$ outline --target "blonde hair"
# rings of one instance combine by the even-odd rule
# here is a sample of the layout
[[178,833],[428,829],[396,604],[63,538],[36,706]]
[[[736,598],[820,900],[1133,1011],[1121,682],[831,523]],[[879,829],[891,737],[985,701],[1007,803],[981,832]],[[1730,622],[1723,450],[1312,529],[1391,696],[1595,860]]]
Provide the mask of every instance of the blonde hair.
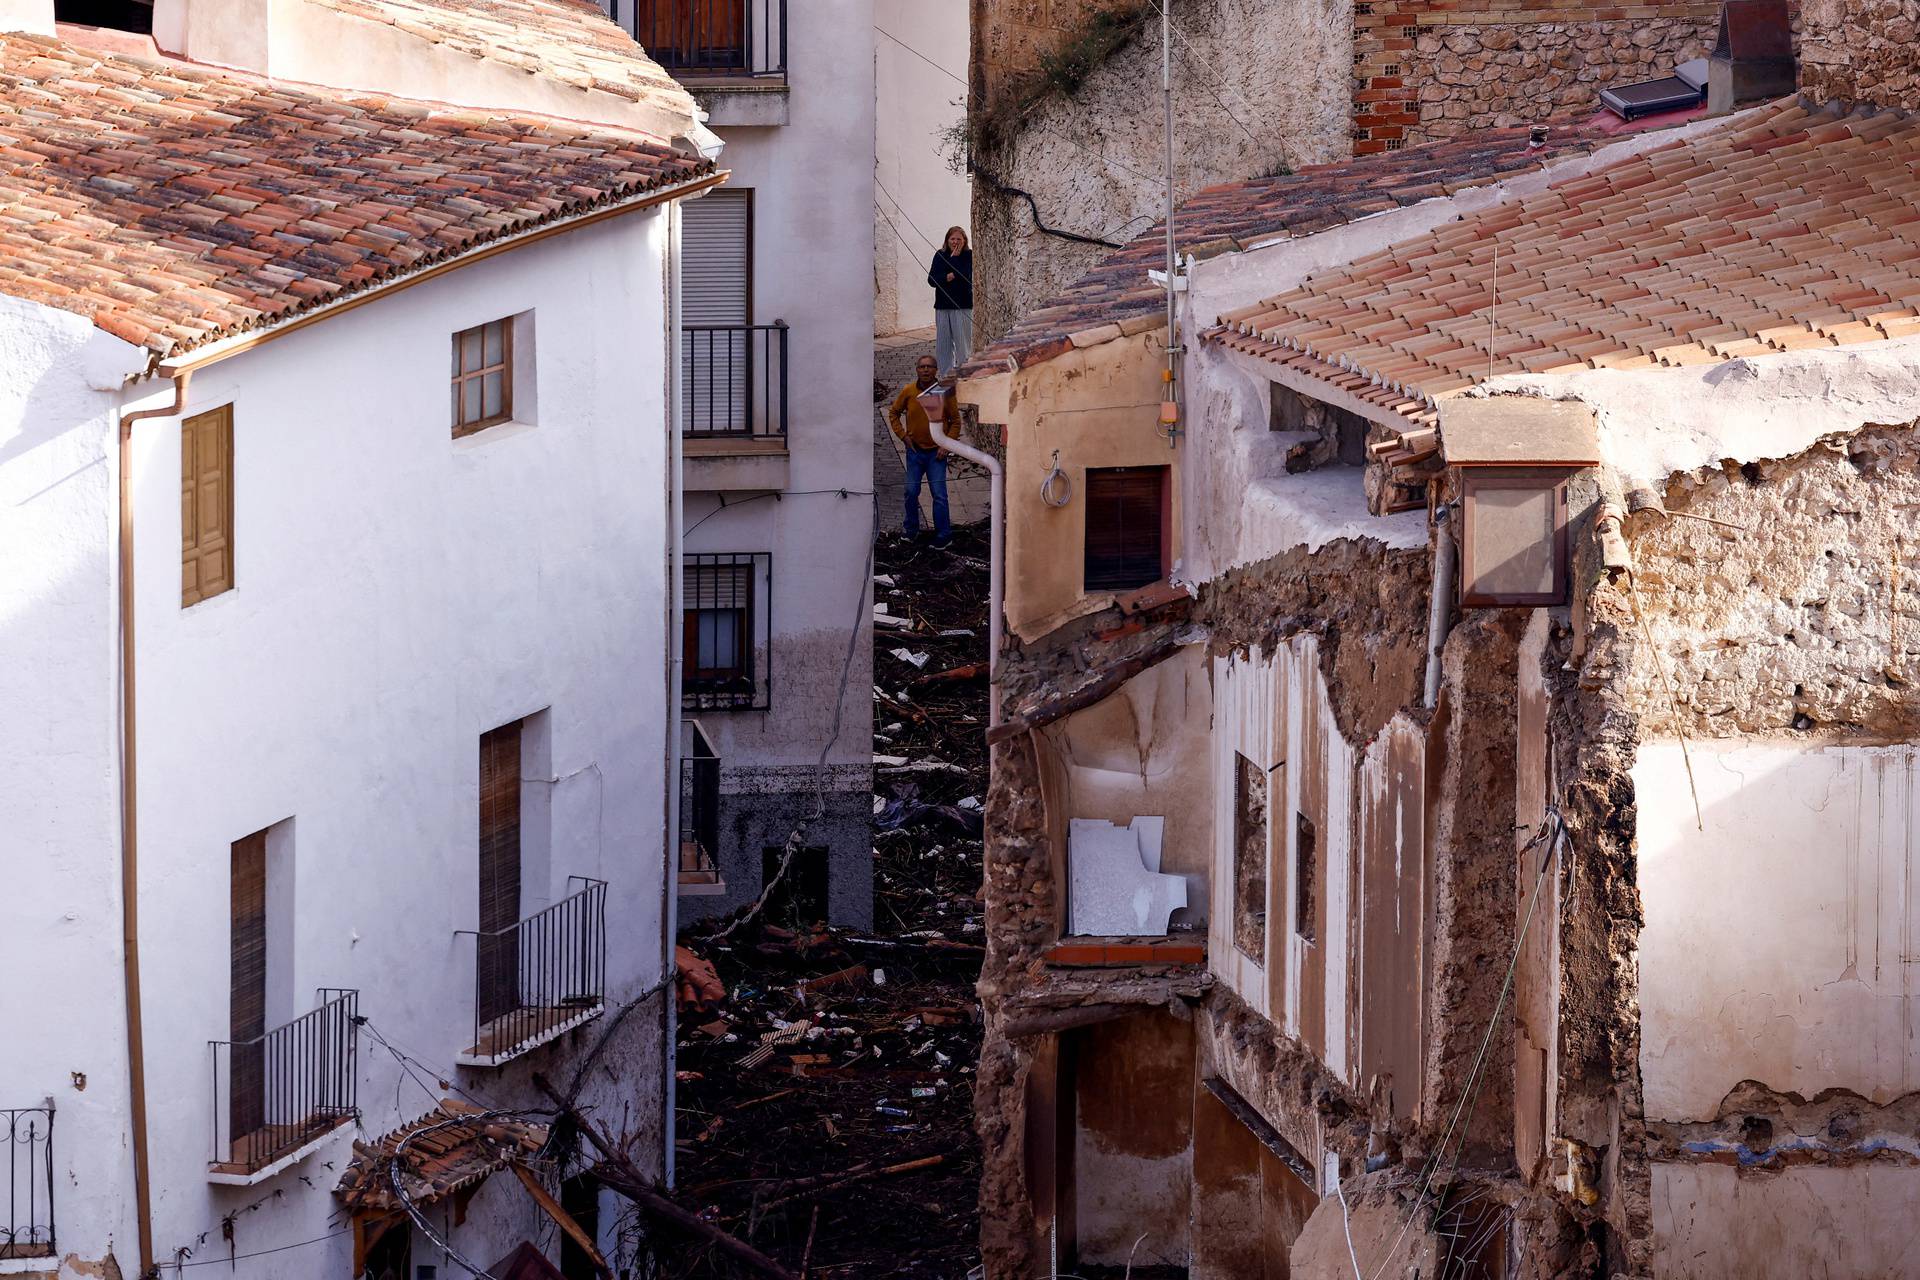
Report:
[[967,232],[963,227],[956,225],[948,228],[942,241],[941,246],[944,251],[950,244],[952,236],[957,233],[961,236],[963,243],[963,250],[970,248],[970,239]]

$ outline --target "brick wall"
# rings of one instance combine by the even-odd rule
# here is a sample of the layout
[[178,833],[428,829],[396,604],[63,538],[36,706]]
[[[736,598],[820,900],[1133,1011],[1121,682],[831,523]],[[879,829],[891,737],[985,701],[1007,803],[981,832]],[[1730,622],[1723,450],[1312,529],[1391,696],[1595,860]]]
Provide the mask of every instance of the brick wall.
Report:
[[1803,29],[1800,74],[1802,88],[1811,98],[1920,110],[1920,6],[1920,0],[1807,0],[1802,9]]
[[[1614,8],[1560,2],[1521,9],[1497,0],[1356,0],[1354,7],[1354,151],[1358,156],[1392,150],[1416,142],[1461,135],[1479,129],[1578,117],[1597,112],[1599,88],[1665,74],[1678,62],[1707,53],[1716,34],[1719,3],[1662,3]],[[1837,0],[1866,6],[1888,0]],[[1890,0],[1911,7],[1920,0]]]

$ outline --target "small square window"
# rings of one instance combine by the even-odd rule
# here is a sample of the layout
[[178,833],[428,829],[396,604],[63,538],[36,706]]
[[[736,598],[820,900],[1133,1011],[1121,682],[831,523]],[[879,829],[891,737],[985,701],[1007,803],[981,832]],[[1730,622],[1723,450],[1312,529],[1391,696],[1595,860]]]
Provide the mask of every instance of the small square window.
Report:
[[512,419],[513,396],[512,375],[512,319],[502,319],[460,332],[452,341],[452,434],[457,438]]

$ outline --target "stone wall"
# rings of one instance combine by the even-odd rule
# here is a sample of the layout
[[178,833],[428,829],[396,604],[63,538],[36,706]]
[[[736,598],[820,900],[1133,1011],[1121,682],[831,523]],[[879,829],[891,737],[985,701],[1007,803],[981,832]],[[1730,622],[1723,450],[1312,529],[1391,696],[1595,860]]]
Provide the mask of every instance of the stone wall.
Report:
[[1915,39],[1920,36],[1920,0],[1807,0],[1802,9],[1803,29],[1800,76],[1802,89],[1817,101],[1837,100],[1911,109],[1920,108],[1920,58]]
[[1668,74],[1677,63],[1707,54],[1717,31],[1718,3],[1660,3],[1612,9],[1562,3],[1516,10],[1490,0],[1360,0],[1354,16],[1354,153],[1364,155],[1493,127],[1513,126],[1592,115],[1600,88]]
[[[1120,245],[1149,230],[1164,215],[1166,170],[1159,23],[1151,7],[1122,0],[977,0],[971,121],[976,259],[976,350],[1001,335],[1015,319],[1057,293]],[[1175,136],[1173,173],[1176,198],[1183,199],[1208,186],[1347,157],[1350,99],[1345,74],[1351,50],[1352,0],[1206,0],[1174,5]],[[1145,20],[1117,30],[1101,22],[1102,15],[1132,15]],[[1046,14],[1047,26],[1020,19]]]

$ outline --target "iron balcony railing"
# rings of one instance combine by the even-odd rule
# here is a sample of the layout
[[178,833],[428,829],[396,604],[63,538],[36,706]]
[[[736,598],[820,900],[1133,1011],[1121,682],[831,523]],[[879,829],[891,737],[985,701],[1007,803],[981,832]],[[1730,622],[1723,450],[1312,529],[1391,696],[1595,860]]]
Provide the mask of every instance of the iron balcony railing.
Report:
[[678,880],[683,888],[711,887],[722,884],[718,862],[719,842],[719,796],[720,760],[696,722],[688,721],[692,734],[692,746],[681,762],[680,795],[680,856]]
[[495,1066],[520,1055],[599,1015],[604,1009],[606,961],[605,911],[607,882],[579,876],[568,878],[584,886],[569,896],[511,926],[493,932],[459,931],[476,937],[473,1044],[457,1059],[462,1065]]
[[684,555],[682,710],[764,710],[770,706],[770,671],[762,669],[771,633],[771,552],[688,553]]
[[657,64],[674,72],[720,76],[783,77],[787,69],[786,0],[634,0],[635,37]]
[[788,329],[784,321],[766,325],[687,326],[683,330],[683,380],[685,391],[685,434],[691,438],[757,438],[785,440],[788,424]]
[[0,1109],[0,1138],[6,1139],[7,1205],[4,1217],[0,1217],[0,1260],[55,1257],[56,1249],[54,1222],[54,1181],[51,1136],[55,1108],[50,1103],[38,1108]]
[[212,1168],[218,1174],[243,1176],[256,1173],[357,1115],[357,990],[322,988],[316,1009],[253,1040],[211,1043],[214,1130]]

